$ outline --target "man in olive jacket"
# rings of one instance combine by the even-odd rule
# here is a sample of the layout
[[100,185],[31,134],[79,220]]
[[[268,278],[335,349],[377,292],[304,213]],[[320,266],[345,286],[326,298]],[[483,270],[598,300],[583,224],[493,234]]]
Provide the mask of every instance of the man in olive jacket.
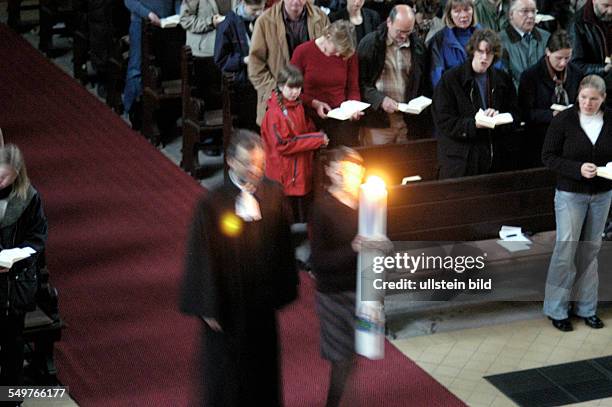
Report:
[[364,37],[358,46],[360,88],[363,101],[373,105],[366,112],[366,117],[362,120],[364,127],[363,138],[364,144],[384,144],[398,142],[417,135],[419,129],[431,129],[432,123],[422,123],[428,115],[413,116],[406,121],[405,115],[398,110],[398,103],[406,102],[422,94],[430,94],[426,71],[426,48],[414,29],[415,17],[413,10],[405,5],[397,5],[391,11],[386,23],[380,25],[378,29]]
[[257,91],[258,98],[257,109],[257,124],[261,125],[265,111],[267,102],[273,89],[277,86],[277,75],[289,62],[294,49],[300,44],[309,40],[313,40],[322,35],[323,29],[329,24],[329,20],[323,11],[307,0],[281,0],[268,9],[256,20],[247,65],[249,79]]

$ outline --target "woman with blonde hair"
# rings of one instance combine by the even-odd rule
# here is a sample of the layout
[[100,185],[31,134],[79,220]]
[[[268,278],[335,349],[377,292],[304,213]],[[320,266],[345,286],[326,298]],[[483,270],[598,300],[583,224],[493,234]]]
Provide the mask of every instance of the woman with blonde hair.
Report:
[[38,285],[37,278],[37,263],[39,254],[44,250],[47,237],[47,221],[42,208],[41,198],[29,181],[22,153],[15,145],[10,144],[5,146],[0,146],[0,250],[30,247],[36,252],[31,256],[15,263],[9,268],[0,268],[0,386],[18,386],[23,384],[24,341],[23,334],[26,313],[35,309],[35,297]]
[[548,129],[544,143],[542,157],[544,164],[558,175],[554,202],[556,223],[556,242],[547,275],[543,310],[555,328],[565,332],[573,329],[569,316],[570,299],[574,301],[572,313],[583,320],[587,326],[598,330],[605,325],[596,314],[598,299],[598,265],[597,258],[601,245],[602,237],[612,198],[612,181],[597,176],[597,166],[604,166],[612,160],[612,110],[605,107],[606,93],[606,82],[598,75],[589,75],[580,82],[576,106],[565,110],[554,117]]
[[325,28],[322,36],[302,44],[295,49],[291,63],[301,70],[304,77],[303,92],[302,98],[308,114],[313,120],[318,128],[324,130],[329,138],[329,147],[357,144],[358,127],[353,123],[362,116],[361,112],[354,114],[350,120],[344,121],[327,118],[327,114],[331,109],[339,107],[341,103],[347,100],[361,100],[359,85],[359,70],[353,25],[349,22],[344,20],[338,20]]
[[449,0],[446,4],[443,16],[443,20],[445,24],[445,28],[436,33],[433,37],[430,44],[431,56],[431,78],[432,86],[435,87],[445,71],[464,62],[468,57],[466,47],[471,37],[475,30],[481,28],[477,23],[473,0]]

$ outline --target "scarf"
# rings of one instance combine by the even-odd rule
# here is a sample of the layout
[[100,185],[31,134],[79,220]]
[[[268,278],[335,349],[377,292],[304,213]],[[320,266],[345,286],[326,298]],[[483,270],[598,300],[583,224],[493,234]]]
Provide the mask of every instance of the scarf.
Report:
[[549,61],[548,57],[545,57],[546,64],[548,73],[555,85],[554,93],[552,101],[552,104],[569,105],[569,98],[567,92],[564,88],[564,84],[566,80],[567,76],[567,67],[561,72],[554,70]]

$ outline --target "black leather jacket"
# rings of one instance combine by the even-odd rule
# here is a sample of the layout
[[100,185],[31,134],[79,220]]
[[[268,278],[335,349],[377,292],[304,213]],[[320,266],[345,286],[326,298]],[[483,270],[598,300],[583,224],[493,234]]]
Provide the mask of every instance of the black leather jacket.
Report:
[[570,34],[573,45],[573,56],[572,60],[582,71],[585,75],[596,74],[601,76],[605,76],[604,69],[606,57],[612,50],[606,49],[606,45],[605,36],[601,29],[595,24],[595,17],[593,9],[593,5],[590,0],[585,6],[576,12],[574,23],[570,26]]
[[45,248],[48,232],[47,221],[42,208],[42,204],[39,194],[34,188],[30,187],[24,200],[12,193],[8,198],[8,202],[4,217],[0,222],[0,243],[1,249],[6,249],[20,247],[31,247],[37,252],[29,258],[16,262],[7,273],[0,273],[0,312],[7,313],[19,313],[33,310],[35,306],[35,296],[38,285],[37,274],[37,265],[39,257]]

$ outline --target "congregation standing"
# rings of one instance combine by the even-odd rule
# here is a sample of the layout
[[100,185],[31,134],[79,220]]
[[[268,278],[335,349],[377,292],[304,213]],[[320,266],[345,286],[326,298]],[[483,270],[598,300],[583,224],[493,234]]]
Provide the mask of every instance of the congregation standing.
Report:
[[[612,182],[596,176],[596,168],[612,161],[611,95],[612,88],[612,0],[560,1],[506,0],[389,1],[382,6],[361,0],[314,2],[307,0],[182,0],[124,0],[130,15],[130,44],[123,103],[131,118],[139,108],[142,95],[141,38],[143,20],[160,27],[162,18],[177,14],[194,57],[212,58],[221,72],[234,74],[237,91],[233,103],[241,127],[255,131],[235,130],[225,154],[229,170],[225,183],[199,201],[191,228],[181,302],[181,311],[202,319],[205,405],[281,405],[276,312],[296,298],[298,282],[289,225],[309,221],[312,249],[312,270],[317,282],[317,311],[320,319],[322,356],[332,364],[327,405],[337,406],[353,367],[352,330],[355,260],[362,241],[356,234],[356,191],[363,175],[363,159],[349,146],[395,144],[426,137],[437,139],[439,179],[455,178],[545,165],[557,174],[555,202],[557,241],[548,272],[544,312],[557,330],[570,331],[572,312],[595,330],[604,325],[597,315],[597,255],[610,206]],[[335,148],[324,170],[330,181],[324,194],[313,202],[314,153],[321,148]],[[347,120],[332,119],[328,113],[350,100],[368,103],[366,110],[353,112]],[[422,95],[432,99],[432,107],[419,114],[407,114],[400,106]],[[478,112],[490,118],[510,112],[513,121],[491,129],[475,119]],[[41,212],[37,238],[44,244],[47,227]],[[569,295],[574,288],[580,298],[570,310]],[[103,57],[95,63],[101,77],[106,75]],[[29,201],[36,203],[35,192],[24,187]],[[584,279],[573,281],[579,267],[584,268]],[[551,14],[552,20],[538,23],[543,14]],[[105,55],[103,45],[91,55]],[[573,264],[579,252],[584,261]],[[578,248],[576,241],[588,242]]]

